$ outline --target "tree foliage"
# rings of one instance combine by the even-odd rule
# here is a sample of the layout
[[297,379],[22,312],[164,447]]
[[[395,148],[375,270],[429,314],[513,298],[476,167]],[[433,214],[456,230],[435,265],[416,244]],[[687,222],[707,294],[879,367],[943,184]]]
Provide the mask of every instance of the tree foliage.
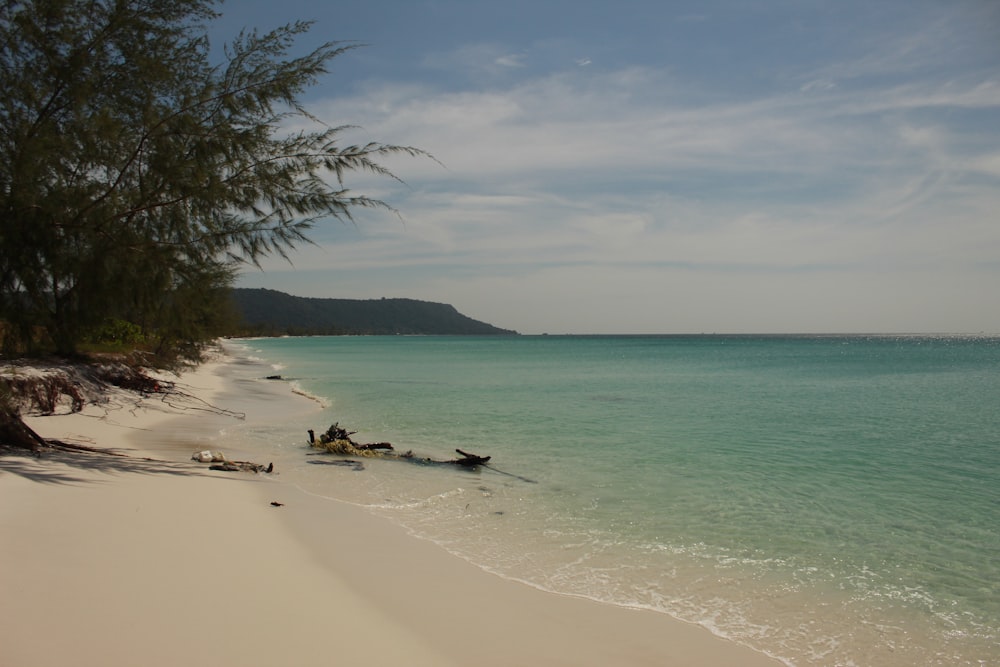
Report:
[[[290,49],[311,24],[299,21],[268,32],[243,31],[214,62],[205,26],[217,16],[212,0],[4,0],[0,14],[0,319],[6,322],[5,346],[32,347],[41,328],[59,353],[72,353],[82,339],[111,320],[132,322],[165,345],[209,335],[214,296],[231,284],[236,267],[274,253],[282,255],[308,239],[308,230],[321,219],[349,220],[355,207],[389,208],[384,202],[350,192],[343,181],[349,172],[364,171],[394,178],[377,160],[392,153],[424,154],[413,148],[376,143],[342,146],[337,143],[345,128],[323,125],[303,108],[299,96],[325,72],[331,60],[357,45],[330,42],[303,56],[291,57]],[[288,131],[293,124],[313,129]]]

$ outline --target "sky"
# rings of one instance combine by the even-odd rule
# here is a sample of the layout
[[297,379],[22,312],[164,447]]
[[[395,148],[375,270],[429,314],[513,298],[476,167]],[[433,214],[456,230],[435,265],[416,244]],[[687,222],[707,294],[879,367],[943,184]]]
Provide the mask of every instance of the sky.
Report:
[[372,141],[418,147],[435,158],[393,157],[383,161],[402,182],[357,173],[346,178],[351,191],[384,200],[399,212],[358,210],[354,224],[323,220],[311,233],[314,243],[240,274],[237,286],[270,288],[301,296],[343,298],[404,297],[452,304],[465,315],[523,333],[1000,333],[1000,3],[993,0],[742,0],[738,1],[444,0],[228,0],[212,37],[220,41],[242,27],[269,29],[297,19],[316,21],[300,48],[335,40],[363,45],[334,59],[327,75],[302,98],[316,117],[333,126],[352,125],[342,136],[344,145]]

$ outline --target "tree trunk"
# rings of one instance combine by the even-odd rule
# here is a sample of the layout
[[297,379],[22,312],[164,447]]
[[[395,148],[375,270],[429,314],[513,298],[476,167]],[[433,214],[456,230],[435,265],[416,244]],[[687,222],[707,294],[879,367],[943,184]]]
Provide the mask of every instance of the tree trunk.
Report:
[[46,445],[45,440],[24,423],[16,412],[6,407],[0,407],[0,444],[22,449],[26,449],[36,452]]

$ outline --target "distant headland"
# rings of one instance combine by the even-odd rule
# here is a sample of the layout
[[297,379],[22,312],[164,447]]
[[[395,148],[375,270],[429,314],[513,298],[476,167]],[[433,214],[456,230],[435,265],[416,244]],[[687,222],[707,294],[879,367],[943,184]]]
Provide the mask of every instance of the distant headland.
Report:
[[234,288],[232,294],[235,308],[242,318],[246,332],[253,335],[516,335],[516,331],[504,329],[470,318],[458,312],[452,305],[404,298],[388,298],[365,300],[300,297],[269,289]]

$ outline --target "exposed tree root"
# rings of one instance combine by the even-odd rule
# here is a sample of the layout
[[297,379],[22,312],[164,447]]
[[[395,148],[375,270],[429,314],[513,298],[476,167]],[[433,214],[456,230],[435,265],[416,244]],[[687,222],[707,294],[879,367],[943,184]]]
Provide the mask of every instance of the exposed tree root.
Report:
[[[41,415],[70,414],[79,412],[87,405],[104,405],[111,409],[118,403],[133,404],[132,411],[142,408],[145,402],[157,398],[174,411],[202,411],[243,419],[245,414],[217,407],[179,388],[175,382],[154,375],[144,368],[130,365],[123,362],[46,364],[35,361],[9,362],[0,368],[0,446],[31,451],[38,454],[46,448],[124,456],[111,450],[71,444],[42,438],[22,421],[21,413]],[[134,396],[134,405],[128,397]]]

